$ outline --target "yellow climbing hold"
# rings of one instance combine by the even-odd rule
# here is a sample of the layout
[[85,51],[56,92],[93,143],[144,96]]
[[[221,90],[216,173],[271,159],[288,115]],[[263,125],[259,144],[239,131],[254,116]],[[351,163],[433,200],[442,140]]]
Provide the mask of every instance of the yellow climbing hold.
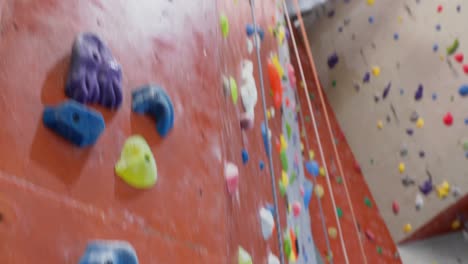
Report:
[[315,155],[314,151],[310,150],[309,153],[309,160],[314,160]]
[[280,139],[281,151],[282,151],[286,149],[287,149],[288,145],[286,140],[283,134],[280,135]]
[[382,121],[380,119],[377,123],[377,127],[378,129],[382,129],[383,127],[384,126]]
[[281,78],[284,76],[284,70],[279,61],[279,59],[277,55],[276,54],[272,56],[271,61],[276,69]]
[[381,67],[375,66],[373,67],[372,68],[372,74],[375,76],[379,76],[381,71],[380,68]]
[[405,164],[402,162],[401,161],[398,167],[400,174],[403,174],[405,171]]
[[441,61],[444,61],[445,59],[444,55],[441,54],[439,57]]
[[304,145],[301,141],[300,146],[301,152],[304,151]]
[[374,5],[375,1],[376,0],[367,0],[367,4],[370,6]]
[[408,223],[404,226],[404,228],[403,229],[405,233],[410,233],[412,230],[412,225]]
[[420,118],[417,119],[416,126],[418,128],[423,128],[424,126],[424,119],[420,117]]
[[276,32],[277,32],[276,35],[277,40],[279,44],[282,44],[285,38],[285,30],[283,26],[279,26]]
[[402,23],[403,21],[403,19],[400,15],[398,18],[398,23]]
[[324,195],[324,189],[322,185],[318,184],[317,184],[314,189],[315,189],[315,193],[318,198],[322,198]]
[[440,199],[444,199],[445,198],[449,195],[450,191],[450,184],[446,181],[444,181],[441,185],[437,186],[436,190],[437,192],[437,194]]
[[454,230],[458,229],[459,227],[460,229],[461,224],[460,220],[457,219],[455,220],[451,223],[451,228]]
[[282,171],[282,182],[283,186],[287,188],[289,185],[289,177],[287,173],[288,172]]
[[157,169],[155,160],[150,148],[144,138],[138,135],[135,135],[130,137],[125,141],[120,158],[115,167],[116,174],[124,181],[131,186],[135,188],[139,188],[143,189],[152,187],[157,182]]
[[331,238],[334,239],[337,237],[337,229],[333,227],[329,227],[331,228],[328,228],[328,233]]
[[229,78],[230,89],[231,93],[231,97],[234,104],[236,104],[238,100],[238,89],[236,81],[231,75]]
[[320,167],[319,171],[319,175],[324,177],[325,175],[326,177],[326,173],[325,168],[321,167]]

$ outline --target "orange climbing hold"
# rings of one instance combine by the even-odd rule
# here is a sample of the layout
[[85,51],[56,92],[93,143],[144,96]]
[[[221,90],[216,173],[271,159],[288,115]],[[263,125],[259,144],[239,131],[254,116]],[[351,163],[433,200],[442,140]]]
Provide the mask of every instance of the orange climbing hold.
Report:
[[278,110],[281,107],[282,101],[283,90],[281,81],[281,77],[280,74],[275,66],[271,60],[269,61],[268,62],[268,72],[271,88],[273,93],[274,105]]

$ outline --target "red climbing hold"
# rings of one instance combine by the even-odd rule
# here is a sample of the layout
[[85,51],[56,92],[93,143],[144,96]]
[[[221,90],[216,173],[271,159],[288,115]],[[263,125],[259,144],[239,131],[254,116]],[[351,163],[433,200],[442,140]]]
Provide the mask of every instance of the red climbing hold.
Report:
[[361,167],[359,163],[357,162],[354,163],[354,168],[357,173],[361,173]]
[[274,106],[278,109],[281,107],[282,101],[283,90],[281,81],[281,77],[273,63],[270,60],[268,63],[268,72],[271,88],[273,92]]
[[466,65],[463,65],[463,70],[465,74],[468,74],[468,64],[464,64]]
[[438,5],[437,10],[438,13],[441,13],[443,10],[443,6],[442,5]]
[[450,112],[446,112],[448,113],[444,116],[443,121],[446,126],[451,126],[453,123],[453,117],[451,113]]
[[463,53],[458,53],[454,55],[454,58],[457,62],[462,63],[464,59],[464,57]]
[[394,214],[398,214],[400,209],[399,205],[397,201],[393,201],[392,205],[392,209],[394,213]]

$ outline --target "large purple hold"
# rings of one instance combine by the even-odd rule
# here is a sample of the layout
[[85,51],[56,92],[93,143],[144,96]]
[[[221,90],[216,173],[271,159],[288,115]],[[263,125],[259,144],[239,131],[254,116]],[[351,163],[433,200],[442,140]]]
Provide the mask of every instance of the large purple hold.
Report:
[[335,67],[339,60],[338,55],[335,53],[331,54],[328,58],[328,61],[327,62],[330,69],[334,68]]
[[73,45],[71,63],[65,90],[67,96],[81,103],[97,103],[109,108],[118,108],[122,102],[122,71],[120,65],[112,55],[109,49],[98,36],[92,33],[80,33],[77,37]]
[[428,195],[433,189],[433,185],[431,180],[430,179],[425,181],[419,186],[420,191],[425,195]]
[[419,84],[417,91],[416,90],[414,98],[417,102],[418,101],[421,99],[422,99],[423,95],[423,92],[424,88],[422,84]]

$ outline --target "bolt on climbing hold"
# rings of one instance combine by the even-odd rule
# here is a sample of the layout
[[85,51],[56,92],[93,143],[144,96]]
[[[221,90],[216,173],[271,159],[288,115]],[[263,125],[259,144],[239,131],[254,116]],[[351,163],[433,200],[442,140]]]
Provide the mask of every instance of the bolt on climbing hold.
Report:
[[134,135],[127,139],[124,144],[119,161],[115,164],[115,172],[121,179],[134,188],[145,189],[153,187],[157,180],[157,166],[151,149],[144,138],[139,135]]
[[263,40],[265,32],[264,31],[259,25],[255,26],[252,24],[247,24],[246,27],[246,33],[248,37],[252,37],[255,33],[257,33],[260,39]]
[[304,204],[304,208],[307,210],[309,207],[310,202],[312,197],[312,186],[306,186],[304,190],[303,200]]
[[227,185],[228,192],[231,194],[235,193],[238,189],[239,177],[239,172],[237,167],[234,163],[228,162],[226,162],[225,167],[225,177]]
[[364,200],[365,205],[370,208],[372,208],[372,204],[371,200],[367,197],[365,197]]
[[424,195],[428,195],[433,189],[433,185],[431,180],[430,179],[425,181],[420,185],[419,184],[419,188],[420,192],[424,194]]
[[252,258],[250,254],[243,248],[240,246],[239,245],[238,252],[238,264],[253,264]]
[[464,59],[464,54],[462,53],[458,53],[454,55],[455,62],[456,60],[458,63],[462,63]]
[[332,69],[338,64],[339,60],[338,56],[336,52],[332,53],[328,58],[327,63],[330,69]]
[[424,205],[424,200],[422,195],[418,193],[416,196],[415,201],[415,206],[416,210],[421,210]]
[[460,86],[459,91],[460,96],[464,97],[468,95],[468,84],[463,84],[465,85]]
[[260,160],[259,165],[260,170],[263,170],[264,168],[264,163],[265,162],[261,161]]
[[100,113],[90,109],[83,105],[71,100],[54,107],[46,106],[43,112],[42,120],[45,126],[52,130],[57,134],[79,147],[86,147],[95,143],[105,128],[104,119]]
[[393,201],[392,206],[393,213],[396,215],[399,213],[400,207],[397,201],[395,201],[397,200]]
[[452,221],[451,226],[452,230],[456,230],[460,228],[461,227],[461,223],[459,219],[456,219]]
[[453,123],[453,117],[451,113],[449,112],[448,112],[444,115],[443,120],[444,124],[447,126],[451,126]]
[[405,164],[402,162],[400,162],[398,168],[398,169],[401,175],[402,174],[405,172]]
[[372,24],[374,23],[374,17],[373,16],[369,16],[368,21],[371,25]]
[[231,94],[231,98],[234,104],[237,104],[238,96],[238,88],[236,80],[231,76],[229,78],[229,85]]
[[248,163],[249,158],[249,154],[248,154],[247,150],[243,149],[241,153],[242,159],[244,165]]
[[307,163],[306,161],[305,167],[308,173],[315,177],[317,177],[319,175],[320,171],[318,163],[315,161],[308,161]]
[[420,117],[416,122],[416,127],[419,128],[423,128],[425,123],[423,118]]
[[321,199],[324,195],[324,189],[322,185],[318,184],[317,184],[314,189],[315,189],[315,195],[319,198]]
[[410,233],[412,230],[412,225],[408,223],[404,225],[403,231],[406,233]]
[[302,208],[301,203],[297,201],[295,201],[292,205],[292,211],[294,216],[297,217],[300,215]]
[[459,46],[459,40],[457,39],[455,39],[452,44],[448,47],[447,48],[447,55],[453,55],[457,50]]
[[116,264],[138,264],[139,262],[135,250],[132,245],[125,241],[111,241],[98,240],[89,242],[84,253],[79,262],[79,264],[111,263]]
[[339,206],[338,208],[337,206],[336,211],[338,218],[342,218],[343,216],[343,212],[341,208]]
[[375,4],[375,0],[367,0],[367,5],[371,6]]
[[424,91],[424,86],[421,84],[419,84],[414,96],[415,101],[418,101],[422,99]]
[[229,21],[226,15],[225,14],[221,14],[220,17],[220,25],[222,34],[224,38],[227,38],[229,34]]
[[96,35],[92,33],[81,33],[76,38],[73,45],[71,59],[70,67],[65,88],[65,92],[67,96],[81,103],[97,103],[107,108],[116,109],[121,105],[123,96],[122,91],[122,70],[120,65],[113,56],[110,50],[102,40]]
[[365,232],[365,234],[368,240],[373,241],[375,241],[375,235],[368,229],[366,229]]
[[156,121],[156,128],[158,132],[161,137],[165,137],[173,127],[174,123],[174,110],[172,102],[170,98],[163,88],[155,85],[145,85],[138,88],[132,92],[132,108],[133,112],[140,114],[148,114],[153,117]]
[[371,69],[373,75],[377,77],[378,76],[379,76],[381,71],[380,68],[381,67],[375,66]]
[[274,230],[275,226],[274,218],[273,217],[272,213],[268,209],[262,208],[261,208],[259,212],[261,228],[264,240],[266,240],[270,238]]
[[383,127],[384,125],[382,120],[378,120],[377,124],[377,128],[379,129],[383,129]]
[[332,239],[336,239],[337,235],[337,229],[333,227],[329,227],[328,229],[328,233],[329,235]]
[[449,195],[450,191],[450,184],[446,181],[443,182],[443,183],[436,187],[437,194],[440,200],[445,198]]

